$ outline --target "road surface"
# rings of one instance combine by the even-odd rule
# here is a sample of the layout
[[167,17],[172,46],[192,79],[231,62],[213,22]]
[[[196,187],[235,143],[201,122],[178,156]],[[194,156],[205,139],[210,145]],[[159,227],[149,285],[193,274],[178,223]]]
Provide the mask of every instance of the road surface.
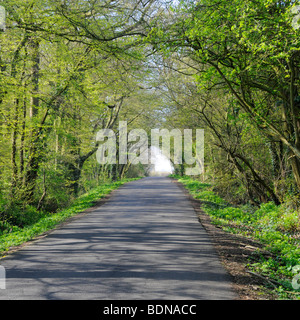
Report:
[[108,300],[183,300],[187,299],[206,300],[231,300],[236,298],[228,275],[222,266],[207,234],[197,219],[195,212],[189,200],[179,187],[170,178],[152,177],[128,183],[113,193],[110,199],[104,205],[50,233],[47,237],[38,240],[5,258],[0,263],[6,269],[6,290],[0,289],[0,299],[29,299]]

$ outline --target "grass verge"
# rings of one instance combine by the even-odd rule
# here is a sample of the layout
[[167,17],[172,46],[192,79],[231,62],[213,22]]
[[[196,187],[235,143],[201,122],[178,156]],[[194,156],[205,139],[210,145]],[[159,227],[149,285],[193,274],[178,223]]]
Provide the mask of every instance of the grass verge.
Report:
[[193,197],[201,201],[203,211],[210,216],[212,223],[219,226],[225,231],[253,239],[260,242],[265,250],[270,253],[267,257],[259,252],[250,260],[246,267],[250,271],[267,280],[265,288],[280,299],[300,300],[300,234],[299,213],[289,209],[286,205],[277,206],[272,202],[261,204],[260,208],[255,208],[249,205],[239,206],[234,206],[224,200],[213,192],[213,187],[207,183],[203,183],[190,177],[181,177],[173,175],[171,176],[181,182]]
[[138,179],[124,179],[120,181],[103,183],[98,187],[81,196],[69,207],[57,213],[37,212],[31,207],[23,212],[23,219],[28,221],[32,220],[31,216],[37,213],[39,218],[36,222],[36,214],[34,223],[28,223],[23,227],[13,226],[6,222],[2,222],[0,233],[0,257],[5,255],[11,248],[22,245],[24,243],[33,239],[54,228],[59,224],[63,222],[67,219],[76,215],[95,205],[96,202],[104,198],[114,190],[126,183]]

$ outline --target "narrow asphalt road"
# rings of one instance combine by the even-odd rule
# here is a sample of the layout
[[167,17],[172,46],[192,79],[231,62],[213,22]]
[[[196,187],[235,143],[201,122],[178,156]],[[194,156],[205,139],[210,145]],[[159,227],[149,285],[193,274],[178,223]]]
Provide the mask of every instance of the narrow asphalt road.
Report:
[[0,261],[6,272],[6,290],[0,289],[0,299],[75,299],[150,300],[154,299],[173,300],[177,299],[218,300],[230,300],[236,298],[231,286],[230,279],[222,266],[207,234],[198,221],[191,204],[180,188],[168,178],[147,178],[129,183],[115,192],[106,204],[58,229]]

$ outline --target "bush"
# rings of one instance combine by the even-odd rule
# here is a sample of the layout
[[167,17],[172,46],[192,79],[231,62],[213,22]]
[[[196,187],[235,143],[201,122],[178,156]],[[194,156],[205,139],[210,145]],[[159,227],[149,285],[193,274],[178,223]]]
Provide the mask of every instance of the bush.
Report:
[[45,212],[39,211],[34,207],[29,205],[24,206],[18,206],[17,204],[13,204],[15,205],[10,206],[7,211],[6,213],[7,219],[6,221],[11,225],[19,227],[24,227],[33,224],[38,221],[43,217],[45,216]]
[[270,214],[274,216],[274,217],[279,216],[279,207],[277,206],[272,202],[267,202],[269,203],[265,203],[261,204],[259,209],[257,210],[256,210],[255,214],[257,218],[267,216],[265,215],[270,215]]
[[282,215],[281,218],[278,223],[278,229],[284,232],[293,233],[294,233],[300,230],[299,216],[297,212],[293,211],[295,212],[287,212]]

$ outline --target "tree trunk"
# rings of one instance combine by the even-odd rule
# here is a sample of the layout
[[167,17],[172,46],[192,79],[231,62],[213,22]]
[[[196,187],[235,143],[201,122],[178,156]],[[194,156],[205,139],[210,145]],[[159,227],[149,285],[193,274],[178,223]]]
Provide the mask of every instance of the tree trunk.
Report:
[[[35,191],[36,180],[38,176],[38,171],[41,157],[42,143],[40,137],[41,132],[41,128],[37,129],[35,127],[32,131],[32,139],[30,145],[29,160],[27,164],[25,176],[24,180],[25,186],[25,198],[29,203],[33,203],[34,189]],[[31,53],[32,63],[33,61],[32,72],[33,95],[31,98],[31,103],[29,113],[30,118],[32,119],[38,114],[39,100],[38,94],[39,88],[39,80],[40,60],[39,45],[39,41],[31,38],[30,41]],[[36,131],[38,131],[38,135]]]
[[12,129],[13,127],[12,136],[12,149],[11,153],[12,173],[12,177],[11,194],[12,198],[14,197],[17,185],[18,177],[18,167],[16,162],[17,146],[17,137],[18,125],[19,105],[19,99],[16,99],[15,104],[15,114],[13,120],[13,124]]
[[290,151],[290,155],[289,159],[291,164],[292,170],[296,184],[298,188],[298,191],[300,191],[300,162],[298,158],[291,152]]
[[26,97],[24,97],[23,106],[23,110],[22,114],[23,116],[21,130],[20,156],[20,175],[19,179],[21,184],[23,181],[24,166],[24,162],[25,146],[25,138],[26,120],[26,114],[27,112],[26,107],[27,109],[26,101]]
[[32,71],[33,94],[32,99],[30,110],[30,118],[32,118],[37,115],[39,104],[39,96],[38,98],[39,90],[39,80],[40,62],[39,41],[35,39],[31,39],[30,44],[30,45],[32,49],[32,60],[33,64]]
[[276,205],[280,205],[280,201],[277,196],[274,192],[272,188],[268,184],[256,171],[250,163],[246,158],[239,154],[235,154],[234,156],[238,158],[243,161],[243,162],[250,170],[254,179],[254,182],[259,184],[262,188],[262,189],[266,191],[269,197],[273,200]]

